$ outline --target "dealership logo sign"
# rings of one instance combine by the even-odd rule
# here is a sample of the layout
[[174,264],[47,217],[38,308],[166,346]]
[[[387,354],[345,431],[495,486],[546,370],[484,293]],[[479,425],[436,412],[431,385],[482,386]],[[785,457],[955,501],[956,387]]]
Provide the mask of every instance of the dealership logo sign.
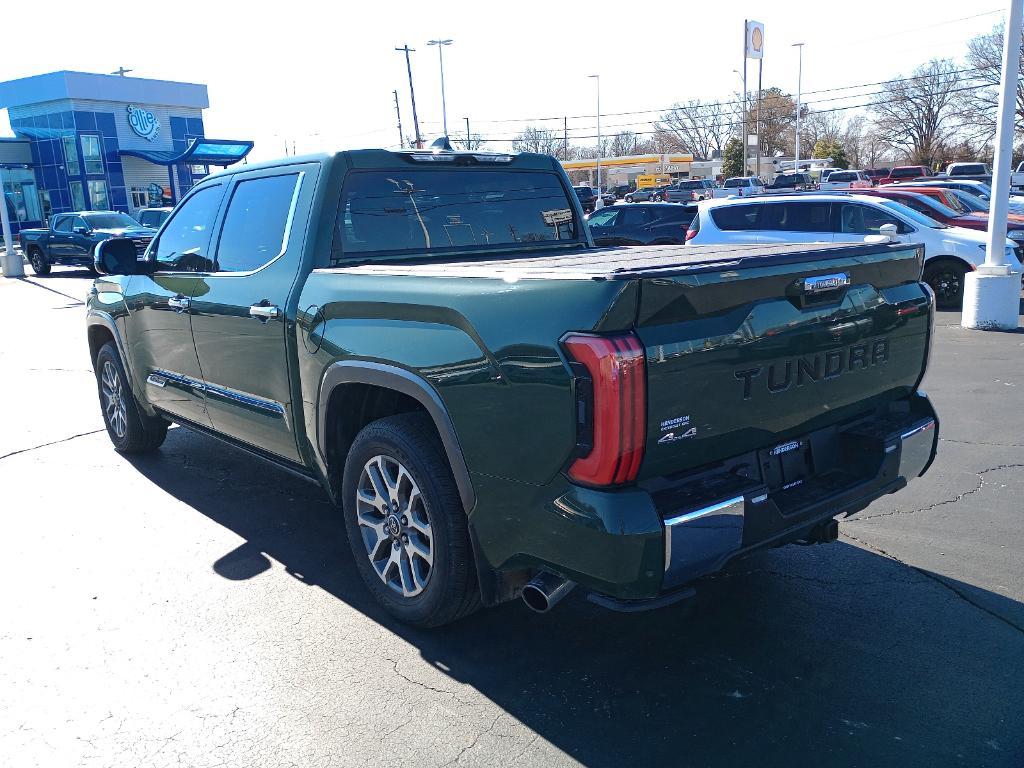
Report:
[[134,105],[129,105],[127,109],[129,125],[135,134],[149,141],[155,140],[160,130],[160,124],[154,114],[150,111]]

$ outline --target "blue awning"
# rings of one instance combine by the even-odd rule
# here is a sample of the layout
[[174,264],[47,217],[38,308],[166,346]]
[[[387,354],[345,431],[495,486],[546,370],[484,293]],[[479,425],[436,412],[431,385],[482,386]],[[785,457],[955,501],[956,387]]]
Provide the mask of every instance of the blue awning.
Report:
[[255,144],[251,141],[227,140],[202,138],[191,140],[185,151],[135,150],[122,149],[118,152],[122,156],[137,157],[159,165],[171,165],[181,163],[228,166],[246,157]]

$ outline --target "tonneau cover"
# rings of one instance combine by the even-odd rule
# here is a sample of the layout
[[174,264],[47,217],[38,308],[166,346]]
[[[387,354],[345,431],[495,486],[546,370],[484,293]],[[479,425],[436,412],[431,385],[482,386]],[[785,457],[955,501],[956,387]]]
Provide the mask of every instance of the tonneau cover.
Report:
[[734,244],[588,248],[533,251],[528,258],[512,254],[504,258],[481,258],[480,253],[463,259],[436,257],[419,260],[407,257],[400,260],[366,262],[327,268],[330,272],[342,271],[359,274],[522,279],[568,279],[617,280],[690,273],[734,267],[749,259],[764,259],[765,263],[799,261],[808,258],[847,257],[908,250],[905,244],[859,244],[807,243],[801,244]]

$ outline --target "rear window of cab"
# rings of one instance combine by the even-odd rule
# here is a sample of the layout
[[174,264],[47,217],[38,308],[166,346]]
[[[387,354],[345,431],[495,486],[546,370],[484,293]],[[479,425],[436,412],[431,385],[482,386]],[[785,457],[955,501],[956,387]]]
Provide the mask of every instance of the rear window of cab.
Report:
[[375,255],[395,255],[511,248],[577,240],[580,229],[561,177],[553,173],[496,170],[464,171],[397,168],[393,170],[352,172],[345,182],[336,226],[332,262]]

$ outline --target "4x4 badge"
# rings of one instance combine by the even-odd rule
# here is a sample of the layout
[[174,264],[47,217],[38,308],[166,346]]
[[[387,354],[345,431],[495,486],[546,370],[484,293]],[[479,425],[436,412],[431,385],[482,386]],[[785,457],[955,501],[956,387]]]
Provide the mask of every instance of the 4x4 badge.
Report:
[[696,435],[697,431],[696,427],[692,427],[684,433],[678,434],[674,432],[669,432],[661,437],[658,441],[658,444],[665,444],[675,442],[684,439],[690,438]]

